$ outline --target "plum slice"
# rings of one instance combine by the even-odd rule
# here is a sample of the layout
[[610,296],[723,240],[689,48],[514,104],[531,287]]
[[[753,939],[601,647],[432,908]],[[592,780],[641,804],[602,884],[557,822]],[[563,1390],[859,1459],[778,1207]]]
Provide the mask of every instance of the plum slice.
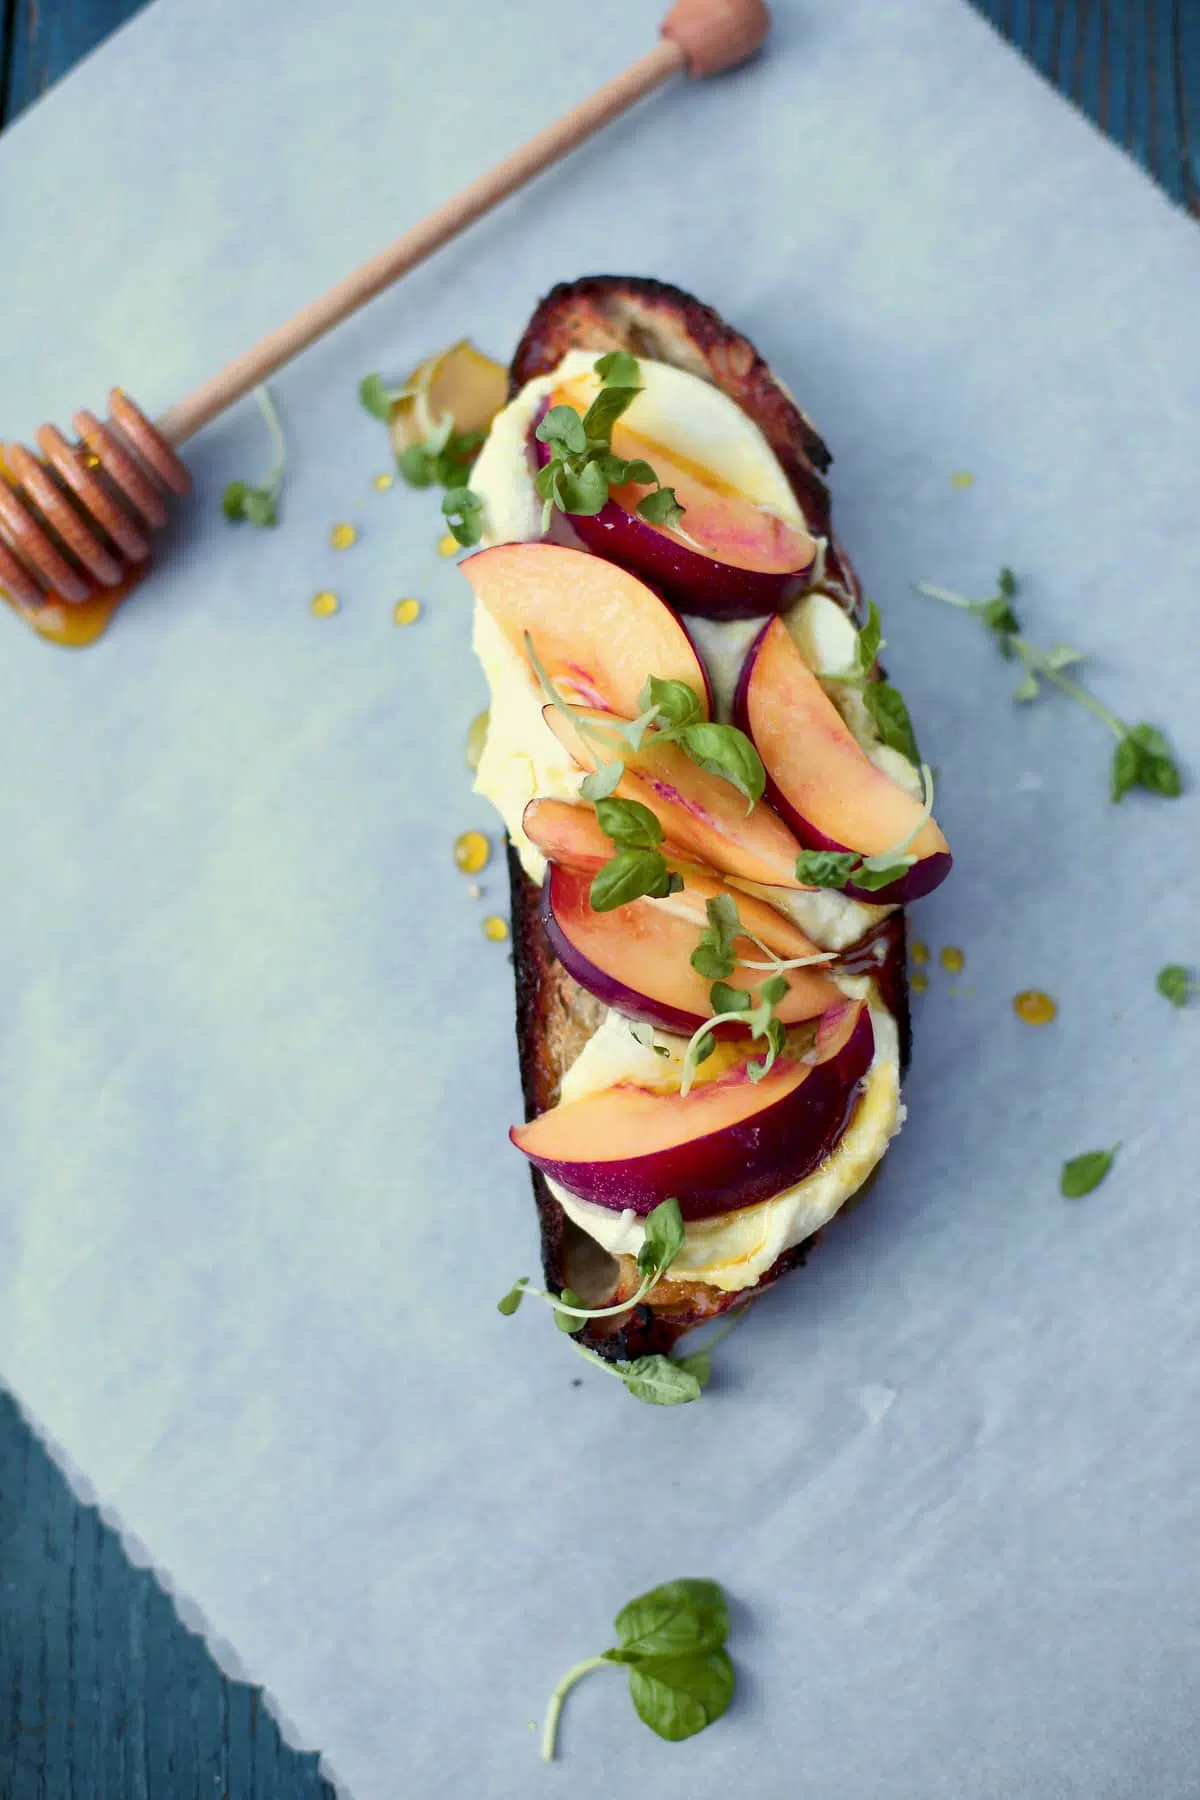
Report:
[[[728,781],[697,766],[675,742],[661,742],[651,730],[635,752],[614,736],[610,752],[622,760],[626,769],[616,791],[622,797],[641,802],[656,814],[668,841],[684,853],[731,877],[796,890],[802,887],[794,872],[800,844],[786,823],[765,804],[759,803],[747,814],[745,798]],[[572,720],[583,717],[582,709],[551,706],[544,708],[546,723],[582,768],[592,771],[597,767],[597,756],[590,741],[581,735]]]
[[475,594],[523,657],[526,633],[555,686],[585,706],[630,717],[637,716],[639,694],[649,674],[685,682],[699,695],[707,716],[712,704],[706,671],[681,623],[659,596],[634,575],[583,551],[544,543],[504,544],[478,552],[464,561],[461,568]]
[[[922,808],[912,795],[871,762],[822,688],[783,622],[773,619],[756,639],[742,668],[733,715],[754,742],[768,776],[767,797],[806,847],[819,850],[852,851],[867,857],[880,854],[903,842],[919,823]],[[887,888],[871,891],[847,887],[847,893],[877,904],[914,900],[934,890],[947,876],[952,862],[946,839],[930,818],[909,847],[918,860]]]
[[[689,1038],[711,1014],[710,983],[692,968],[690,958],[706,925],[705,900],[720,884],[685,871],[683,891],[661,900],[642,898],[610,912],[596,912],[590,905],[591,874],[551,864],[543,887],[542,920],[550,946],[569,975],[601,1001],[629,1018]],[[787,1026],[818,1017],[841,997],[835,984],[816,966],[786,971],[789,991],[777,1007],[777,1015]],[[729,986],[749,991],[767,979],[770,970],[737,967],[726,979]],[[735,940],[736,955],[761,964],[768,959],[748,938]],[[817,956],[817,948],[795,930],[789,955]]]
[[538,1170],[578,1197],[615,1210],[631,1209],[643,1216],[668,1197],[677,1197],[684,1220],[699,1220],[755,1204],[807,1177],[836,1143],[849,1122],[875,1050],[869,1010],[862,1002],[841,1002],[821,1018],[814,1046],[801,1054],[788,1043],[772,1068],[756,1085],[746,1068],[759,1055],[754,1046],[715,1079],[693,1087],[687,1096],[624,1082],[581,1100],[559,1105],[509,1135]]

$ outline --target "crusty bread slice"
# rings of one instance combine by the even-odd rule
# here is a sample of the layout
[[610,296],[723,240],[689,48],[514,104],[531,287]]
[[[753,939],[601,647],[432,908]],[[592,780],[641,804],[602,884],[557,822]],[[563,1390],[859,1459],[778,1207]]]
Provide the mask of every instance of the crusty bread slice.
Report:
[[[849,611],[857,611],[860,593],[852,568],[830,534],[829,494],[823,476],[831,460],[821,438],[751,344],[697,299],[664,283],[640,278],[590,277],[554,288],[537,307],[510,367],[510,393],[556,367],[569,349],[622,350],[679,366],[723,388],[764,431],[792,485],[811,527],[830,540],[824,587]],[[603,1018],[603,1007],[564,971],[547,943],[540,919],[539,892],[509,846],[517,1034],[526,1117],[531,1118],[556,1104],[563,1075]],[[816,1237],[784,1252],[753,1289],[727,1293],[700,1282],[664,1281],[650,1300],[627,1313],[588,1323],[578,1340],[611,1360],[667,1352],[681,1335],[759,1294],[807,1258]],[[570,1285],[591,1305],[610,1304],[636,1291],[639,1280],[633,1258],[612,1259],[570,1221],[537,1170],[532,1170],[546,1285],[556,1291]],[[883,1001],[899,1024],[903,1061],[908,1062],[909,1026],[904,916],[899,910],[886,918],[844,962],[875,975]]]

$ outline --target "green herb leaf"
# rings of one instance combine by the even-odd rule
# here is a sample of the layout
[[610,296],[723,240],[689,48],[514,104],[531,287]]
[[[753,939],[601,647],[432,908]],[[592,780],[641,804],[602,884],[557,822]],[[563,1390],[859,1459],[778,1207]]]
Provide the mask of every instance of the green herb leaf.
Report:
[[589,892],[591,910],[603,912],[615,909],[641,897],[661,898],[677,890],[678,876],[673,878],[662,855],[657,851],[645,848],[627,848],[619,851],[593,878]]
[[630,1669],[630,1691],[635,1709],[642,1721],[666,1741],[680,1741],[701,1731],[725,1712],[732,1698],[736,1679],[727,1653],[720,1649],[704,1656],[673,1659],[656,1659]]
[[882,743],[896,750],[916,766],[921,759],[907,706],[898,690],[886,682],[867,682],[862,691],[862,699],[874,722]]
[[378,373],[372,373],[363,378],[359,385],[358,394],[361,405],[374,417],[386,423],[390,421],[393,403],[400,395],[389,390]]
[[582,419],[574,407],[564,404],[551,408],[536,428],[535,435],[538,440],[572,454],[583,454],[587,448],[587,433]]
[[638,387],[640,377],[640,369],[636,357],[625,351],[620,350],[607,353],[598,358],[594,365],[595,372],[599,375],[603,384],[619,387]]
[[678,732],[678,740],[690,758],[702,768],[725,779],[748,799],[748,813],[762,797],[765,787],[765,771],[756,749],[748,737],[736,727],[712,722],[695,722],[683,726]]
[[624,460],[608,452],[596,458],[611,488],[628,484],[649,485],[656,483],[655,473],[649,463],[642,459]]
[[1120,1145],[1116,1144],[1110,1150],[1096,1150],[1076,1156],[1064,1163],[1060,1178],[1060,1192],[1064,1197],[1073,1198],[1083,1197],[1096,1189],[1109,1173]]
[[522,1302],[529,1279],[523,1276],[513,1287],[497,1304],[497,1309],[503,1316],[511,1316],[516,1313]]
[[684,1244],[684,1227],[678,1200],[669,1198],[653,1209],[646,1219],[643,1243],[637,1257],[638,1272],[644,1277],[659,1278],[676,1258]]
[[275,496],[267,490],[254,488],[250,488],[246,491],[243,502],[242,515],[250,524],[261,527],[274,527],[279,523]]
[[678,1367],[694,1377],[702,1390],[706,1388],[711,1377],[711,1356],[706,1348],[686,1356],[674,1357]]
[[721,894],[706,901],[706,913],[709,923],[690,959],[694,969],[706,979],[717,980],[732,974],[736,961],[734,942],[741,927],[736,904],[731,895]]
[[[584,1330],[586,1320],[556,1308],[554,1312],[554,1320],[559,1330],[573,1336]],[[561,1291],[561,1299],[568,1307],[583,1308],[583,1302],[576,1290],[566,1287]]]
[[631,1021],[629,1027],[631,1034],[640,1045],[651,1050],[658,1056],[665,1059],[669,1058],[670,1052],[666,1046],[658,1044],[655,1039],[654,1029],[651,1025],[638,1021]]
[[1160,969],[1156,978],[1156,991],[1178,1008],[1184,1008],[1190,997],[1198,991],[1198,984],[1191,976],[1187,967],[1180,964],[1169,964]]
[[864,676],[868,675],[878,656],[882,643],[882,624],[879,609],[873,601],[867,600],[867,620],[857,634],[856,651],[859,666]]
[[662,728],[678,728],[702,719],[703,708],[700,697],[691,686],[682,680],[672,679],[666,680],[651,676],[647,680],[638,697],[639,711],[657,710],[657,723]]
[[710,991],[710,1004],[714,1015],[741,1012],[750,1013],[753,1003],[750,993],[746,990],[735,988],[720,980],[715,980]]
[[596,817],[602,831],[615,843],[623,847],[655,849],[663,840],[663,829],[655,814],[643,804],[625,799],[600,797],[595,803]]
[[802,851],[797,860],[795,870],[797,880],[807,887],[842,889],[859,863],[861,859],[853,852]]
[[562,465],[553,491],[555,502],[567,515],[594,516],[602,510],[608,499],[608,486],[600,466],[594,461],[583,462],[577,472],[567,464]]
[[1138,783],[1141,758],[1137,746],[1129,735],[1118,741],[1114,751],[1111,767],[1110,785],[1111,799],[1115,804]]
[[625,765],[619,758],[599,764],[596,771],[584,777],[580,784],[580,792],[584,798],[594,803],[604,800],[614,793],[625,773]]
[[251,490],[246,481],[234,480],[227,485],[223,495],[222,508],[226,518],[233,522],[240,522],[244,516],[244,506],[246,498]]
[[480,498],[468,487],[451,488],[445,493],[442,504],[442,510],[452,533],[460,545],[471,548],[480,541],[482,530],[481,524],[483,504]]
[[1017,634],[1020,630],[1019,622],[1007,599],[999,597],[986,602],[975,603],[978,615],[989,628],[998,636],[1005,637]]
[[636,510],[643,519],[654,525],[674,529],[683,517],[685,509],[679,504],[674,488],[660,486],[653,492],[644,496],[638,503]]
[[700,1397],[701,1387],[695,1376],[668,1357],[660,1355],[649,1355],[613,1365],[633,1397],[648,1404],[667,1406],[690,1403]]
[[265,422],[274,455],[272,465],[262,483],[256,486],[240,480],[231,481],[225,488],[222,499],[222,512],[230,522],[246,522],[259,527],[275,527],[278,523],[278,502],[282,490],[286,451],[281,423],[268,389],[260,386],[253,392]]
[[423,489],[433,485],[436,477],[435,458],[421,445],[409,445],[396,458],[398,471],[407,484],[415,488]]
[[1031,702],[1039,697],[1041,689],[1037,675],[1030,669],[1025,674],[1014,690],[1013,699],[1020,703]]
[[918,859],[911,856],[904,856],[882,867],[872,867],[868,861],[864,861],[852,873],[853,886],[876,893],[902,878]]
[[603,385],[581,420],[585,441],[597,441],[606,448],[611,439],[612,429],[617,420],[630,406],[640,390],[637,386],[610,384]]
[[700,1579],[683,1579],[667,1582],[630,1601],[616,1616],[615,1625],[622,1650],[644,1657],[702,1654],[721,1648],[727,1640],[729,1628],[727,1601],[718,1582]]

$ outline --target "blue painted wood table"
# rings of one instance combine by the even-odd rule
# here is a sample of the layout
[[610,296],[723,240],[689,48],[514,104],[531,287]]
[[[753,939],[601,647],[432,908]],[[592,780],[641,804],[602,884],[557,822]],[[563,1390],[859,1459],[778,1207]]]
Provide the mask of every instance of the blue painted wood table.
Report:
[[[312,1800],[332,1793],[317,1771],[315,1758],[288,1751],[253,1687],[225,1678],[150,1574],[131,1566],[117,1538],[92,1509],[80,1505],[7,1396],[0,1392],[0,1800],[176,1800],[213,1795],[262,1800]],[[1131,152],[1176,201],[1200,218],[1200,5],[1194,0],[978,0],[981,8],[1053,84]],[[0,0],[0,125],[11,119],[138,8],[139,0]]]

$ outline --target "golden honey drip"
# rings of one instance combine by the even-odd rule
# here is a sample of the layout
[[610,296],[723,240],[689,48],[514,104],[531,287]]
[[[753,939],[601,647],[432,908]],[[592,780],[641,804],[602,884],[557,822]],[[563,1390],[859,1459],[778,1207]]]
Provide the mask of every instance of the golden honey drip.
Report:
[[492,915],[485,918],[482,923],[483,936],[491,942],[504,942],[508,936],[508,926],[505,920],[498,916]]
[[402,627],[413,624],[420,616],[422,610],[420,601],[412,597],[402,599],[396,604],[393,610],[393,620],[396,625]]
[[443,557],[453,556],[461,547],[452,533],[447,533],[439,541],[437,546],[438,554]]
[[313,615],[321,618],[330,617],[338,612],[340,605],[337,595],[329,590],[322,590],[314,595],[310,603],[310,610]]
[[941,950],[939,959],[943,968],[948,972],[954,974],[961,973],[965,965],[965,956],[961,949],[954,946],[947,946]]
[[975,482],[975,476],[967,471],[958,471],[951,475],[951,484],[954,489],[963,490],[971,488]]
[[922,970],[917,970],[910,976],[910,986],[913,993],[924,994],[928,988],[928,977]]
[[912,939],[909,948],[909,952],[912,962],[917,965],[925,965],[929,959],[929,949],[927,944],[920,940]]
[[330,535],[330,542],[332,547],[337,550],[345,550],[351,547],[356,543],[358,536],[357,528],[352,524],[347,522],[339,522],[333,526]]
[[1013,1002],[1013,1009],[1017,1017],[1029,1025],[1038,1026],[1052,1022],[1058,1013],[1057,1003],[1051,996],[1040,990],[1024,990],[1015,996]]
[[147,572],[145,565],[115,587],[102,590],[93,597],[71,605],[51,594],[40,608],[25,606],[0,587],[0,597],[41,639],[65,648],[85,648],[96,642],[105,632],[117,608]]
[[388,491],[394,484],[394,476],[386,471],[374,477],[372,485],[376,491],[383,492]]
[[490,858],[490,845],[486,836],[477,830],[468,830],[459,836],[454,845],[454,860],[459,870],[470,875],[478,874],[486,865]]

